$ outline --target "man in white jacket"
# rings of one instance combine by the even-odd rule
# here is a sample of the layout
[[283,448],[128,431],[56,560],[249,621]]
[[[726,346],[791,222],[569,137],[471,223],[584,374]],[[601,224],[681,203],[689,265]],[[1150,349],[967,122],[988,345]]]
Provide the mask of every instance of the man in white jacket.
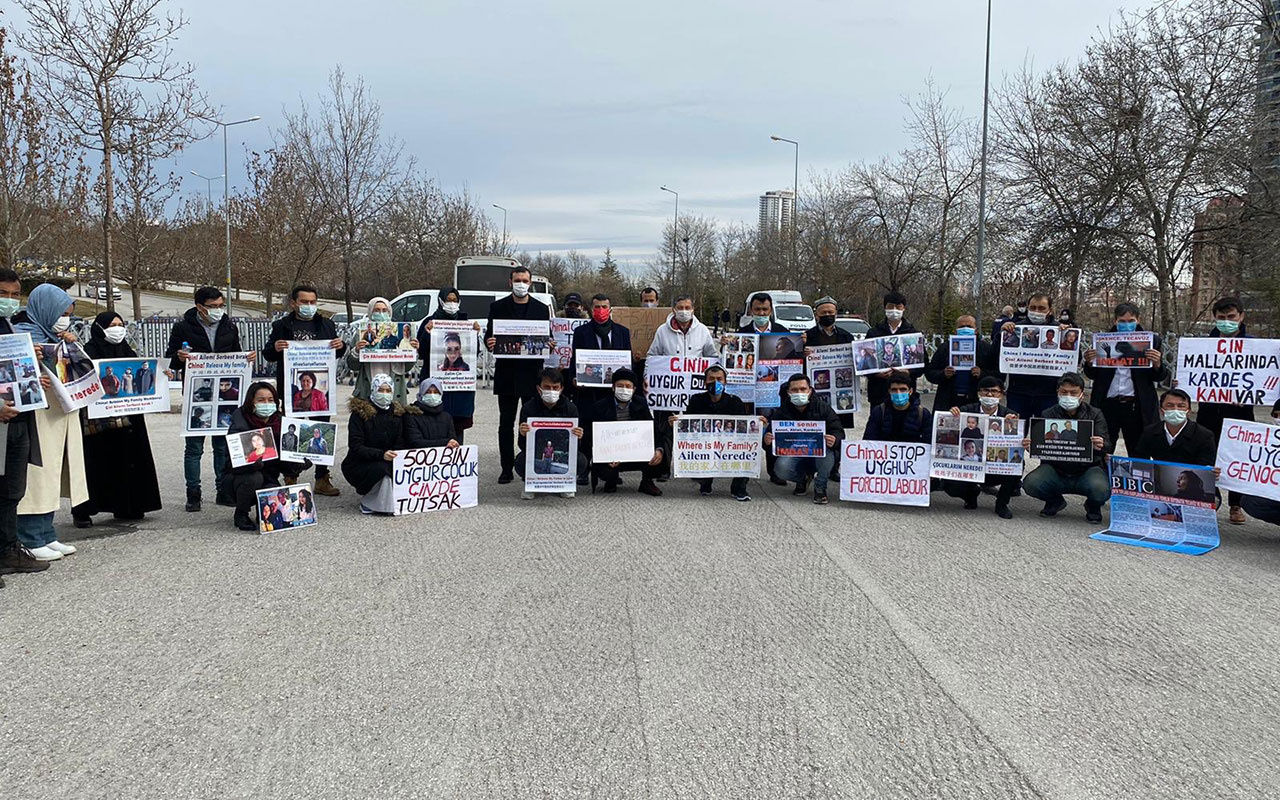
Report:
[[647,353],[648,356],[669,356],[717,358],[719,354],[717,345],[709,329],[694,316],[692,299],[687,295],[680,295],[675,300],[672,313],[661,327],[657,330]]

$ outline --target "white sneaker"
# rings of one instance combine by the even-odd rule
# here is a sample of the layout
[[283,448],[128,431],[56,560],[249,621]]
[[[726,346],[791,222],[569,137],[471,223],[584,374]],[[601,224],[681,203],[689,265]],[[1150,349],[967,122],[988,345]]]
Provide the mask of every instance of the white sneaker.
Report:
[[55,540],[46,544],[48,548],[64,555],[70,555],[77,552],[77,548],[71,545],[65,544]]
[[47,546],[33,548],[29,549],[30,554],[39,561],[45,562],[58,560],[64,558],[61,552],[54,550]]
[[563,498],[573,498],[576,496],[576,492],[563,492],[558,495]]
[[535,497],[535,493],[525,491],[521,493],[521,498],[524,500],[530,500]]

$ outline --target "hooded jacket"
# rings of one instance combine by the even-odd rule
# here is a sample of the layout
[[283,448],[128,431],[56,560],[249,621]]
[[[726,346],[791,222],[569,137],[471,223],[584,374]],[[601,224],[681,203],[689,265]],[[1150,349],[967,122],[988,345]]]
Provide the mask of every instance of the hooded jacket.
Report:
[[193,307],[184,314],[183,319],[173,325],[164,356],[170,359],[170,369],[177,370],[183,369],[184,363],[176,356],[186,342],[190,352],[211,353],[230,353],[242,351],[239,333],[229,316],[224,316],[219,322],[215,331],[214,344],[211,348],[205,327],[199,319],[197,307]]
[[402,417],[404,442],[406,447],[417,448],[443,447],[451,440],[457,439],[453,418],[442,406],[430,407],[420,400],[405,409],[406,413]]
[[687,332],[675,327],[674,313],[670,313],[664,324],[657,330],[647,352],[647,356],[703,357],[714,358],[718,356],[718,348],[710,330],[695,317],[690,323]]
[[774,409],[770,417],[771,423],[778,421],[811,420],[821,420],[825,422],[826,434],[834,436],[838,442],[844,439],[844,430],[839,417],[826,401],[815,392],[810,392],[810,402],[802,408],[796,406],[792,403],[784,385],[779,391],[782,396],[780,407]]

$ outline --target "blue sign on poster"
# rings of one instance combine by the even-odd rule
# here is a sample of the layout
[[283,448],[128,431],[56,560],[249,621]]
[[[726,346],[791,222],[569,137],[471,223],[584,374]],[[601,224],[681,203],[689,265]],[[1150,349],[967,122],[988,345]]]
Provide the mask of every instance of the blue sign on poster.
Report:
[[1143,460],[1112,456],[1109,469],[1111,486],[1110,523],[1108,529],[1091,535],[1093,539],[1196,555],[1208,552],[1220,545],[1216,511],[1214,507],[1216,482],[1212,467]]

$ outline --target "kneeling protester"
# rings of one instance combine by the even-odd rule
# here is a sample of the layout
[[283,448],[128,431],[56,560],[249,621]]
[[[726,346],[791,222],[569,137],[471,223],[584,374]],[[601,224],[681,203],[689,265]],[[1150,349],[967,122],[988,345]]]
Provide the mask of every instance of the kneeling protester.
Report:
[[764,438],[766,446],[772,446],[777,457],[775,472],[782,479],[795,482],[794,495],[805,495],[811,476],[813,481],[813,503],[827,504],[827,484],[834,467],[838,443],[844,439],[843,426],[837,414],[823,398],[813,392],[809,378],[801,372],[790,376],[779,389],[780,404],[771,416]]
[[642,475],[639,492],[652,496],[660,496],[662,492],[655,482],[670,449],[660,435],[643,393],[637,393],[637,377],[629,368],[620,368],[612,374],[613,396],[597,402],[592,411],[592,423],[588,432],[590,450],[594,459],[593,475],[604,484],[603,493],[615,493],[622,471],[639,471]]

